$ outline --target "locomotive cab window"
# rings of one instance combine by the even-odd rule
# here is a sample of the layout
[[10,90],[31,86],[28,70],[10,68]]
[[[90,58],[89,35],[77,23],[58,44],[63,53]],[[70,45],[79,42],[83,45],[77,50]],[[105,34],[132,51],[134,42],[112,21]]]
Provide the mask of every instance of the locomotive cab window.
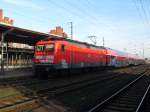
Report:
[[43,52],[44,50],[44,45],[37,45],[36,47],[36,51],[39,52]]
[[54,52],[54,44],[47,44],[45,47],[45,51],[52,52]]
[[64,52],[65,52],[65,45],[63,43],[61,46],[61,51]]

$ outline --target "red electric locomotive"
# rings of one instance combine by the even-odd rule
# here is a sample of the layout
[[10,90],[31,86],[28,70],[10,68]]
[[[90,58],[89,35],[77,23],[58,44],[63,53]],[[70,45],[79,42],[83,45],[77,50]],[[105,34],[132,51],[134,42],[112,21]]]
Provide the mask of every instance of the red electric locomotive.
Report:
[[105,48],[100,46],[96,46],[82,42],[61,38],[52,37],[39,42],[36,44],[35,55],[34,63],[35,73],[36,75],[40,73],[52,71],[57,70],[71,69],[80,68],[90,67],[105,66],[106,64],[106,50]]
[[48,38],[37,43],[36,46],[35,52],[34,65],[35,75],[45,75],[45,76],[52,71],[66,70],[73,69],[96,67],[101,67],[105,66],[105,67],[109,66],[120,67],[127,66],[131,64],[137,65],[138,64],[143,64],[144,61],[141,59],[136,58],[126,53],[121,52],[100,46],[96,46],[91,44],[86,43],[68,39],[64,38],[60,38],[56,37],[53,36],[53,37]]

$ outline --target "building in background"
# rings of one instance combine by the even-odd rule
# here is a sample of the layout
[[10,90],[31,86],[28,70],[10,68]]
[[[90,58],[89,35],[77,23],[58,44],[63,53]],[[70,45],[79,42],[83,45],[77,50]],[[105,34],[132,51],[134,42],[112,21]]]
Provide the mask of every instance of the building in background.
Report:
[[68,38],[68,36],[64,31],[62,27],[58,26],[54,29],[50,30],[49,34],[56,35],[61,37]]
[[14,20],[8,17],[5,17],[3,13],[3,11],[4,10],[0,9],[0,22],[1,24],[12,25],[14,24]]

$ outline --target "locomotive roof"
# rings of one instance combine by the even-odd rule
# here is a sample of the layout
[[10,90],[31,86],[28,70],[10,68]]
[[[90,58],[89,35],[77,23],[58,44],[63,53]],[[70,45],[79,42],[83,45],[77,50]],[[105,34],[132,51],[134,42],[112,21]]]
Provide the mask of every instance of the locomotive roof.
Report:
[[[113,54],[120,56],[132,58],[141,59],[143,59],[135,55],[125,52],[124,52],[117,50],[109,48],[105,48],[108,50],[111,50],[111,52],[113,51],[112,55]],[[111,54],[112,53],[110,53],[110,54]]]
[[102,46],[98,46],[84,42],[76,41],[78,40],[73,40],[61,37],[62,38],[55,36],[51,36],[51,37],[44,39],[44,41],[55,40],[60,40],[65,41],[72,42],[80,44],[84,44],[84,45],[92,47],[105,49],[106,48]]
[[122,56],[129,55],[129,53],[125,52],[124,52],[110,48],[105,48],[107,49],[115,52],[119,55]]

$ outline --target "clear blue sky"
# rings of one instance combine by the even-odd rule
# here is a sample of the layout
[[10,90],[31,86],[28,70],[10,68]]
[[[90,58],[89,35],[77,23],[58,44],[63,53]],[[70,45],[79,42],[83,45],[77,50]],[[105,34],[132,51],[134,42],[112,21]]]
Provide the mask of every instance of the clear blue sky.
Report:
[[119,50],[126,51],[130,53],[136,53],[140,56],[142,56],[142,52],[143,44],[144,42],[145,52],[145,56],[150,57],[150,26],[149,22],[150,18],[150,4],[150,0],[141,0],[146,13],[147,17],[145,17],[140,0],[0,0],[0,8],[4,9],[5,16],[9,16],[15,20],[15,24],[13,25],[20,27],[39,31],[43,32],[47,32],[56,26],[62,26],[66,33],[70,34],[70,27],[68,22],[72,21],[74,25],[74,39],[82,41],[91,42],[86,36],[93,35],[97,36],[97,45],[102,45],[102,37],[104,37],[106,46]]

